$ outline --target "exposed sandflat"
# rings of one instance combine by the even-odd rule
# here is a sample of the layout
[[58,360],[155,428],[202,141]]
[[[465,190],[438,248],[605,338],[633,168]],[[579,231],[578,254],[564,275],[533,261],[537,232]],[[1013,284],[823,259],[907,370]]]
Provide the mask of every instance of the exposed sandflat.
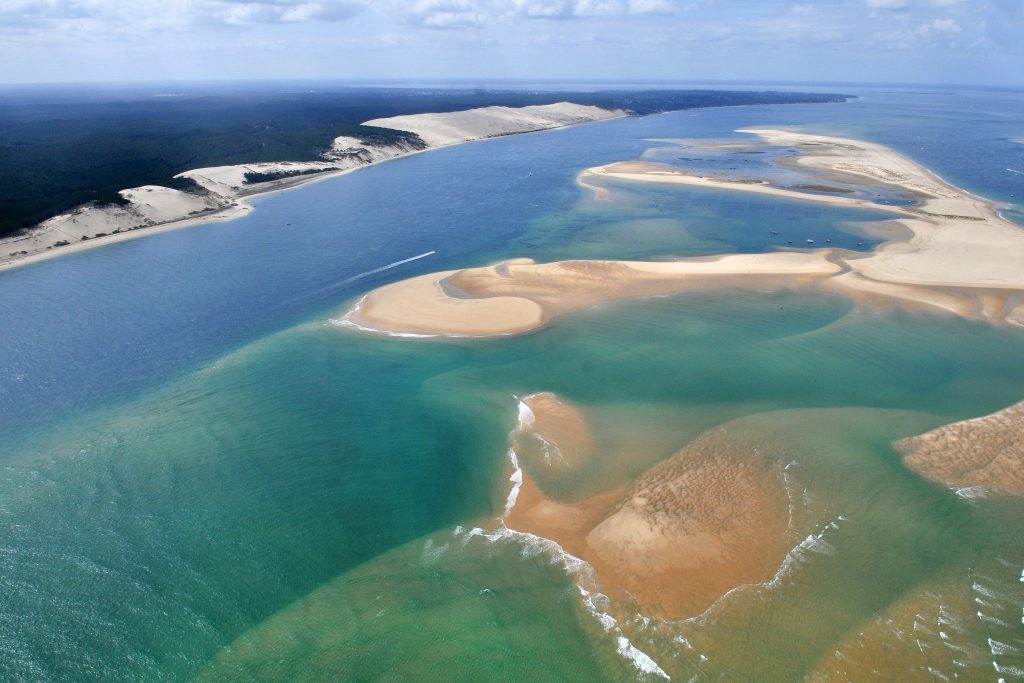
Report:
[[830,261],[831,251],[758,254],[735,254],[718,257],[662,262],[618,261],[572,261],[538,264],[522,258],[485,267],[435,273],[387,285],[369,293],[346,317],[357,325],[382,332],[455,336],[483,336],[520,333],[536,328],[555,315],[606,300],[677,292],[691,289],[730,286],[765,287],[785,282],[793,285],[840,272],[841,267]]
[[[919,204],[909,207],[883,207],[901,217],[896,222],[908,231],[909,239],[892,239],[868,255],[829,250],[810,252],[731,255],[710,259],[688,259],[672,262],[570,261],[546,264],[518,261],[421,277],[372,291],[349,316],[367,327],[383,331],[446,335],[514,334],[533,329],[557,314],[604,300],[671,292],[698,287],[741,286],[769,277],[799,285],[818,277],[829,287],[872,302],[890,301],[945,310],[963,316],[1024,325],[1024,230],[1001,217],[993,204],[950,185],[915,162],[882,145],[841,138],[774,130],[746,129],[772,145],[798,147],[797,163],[824,171],[850,173],[895,186],[919,198]],[[592,181],[601,178],[736,190],[846,207],[882,209],[863,198],[817,194],[772,186],[765,182],[734,181],[692,175],[677,169],[645,162],[620,162],[584,170],[577,181],[606,199],[609,190]]]
[[797,164],[825,171],[854,174],[875,182],[895,186],[919,198],[919,204],[911,207],[882,207],[861,198],[807,193],[757,182],[740,182],[688,174],[681,170],[644,162],[623,162],[587,169],[579,175],[581,184],[607,192],[592,182],[599,178],[735,190],[839,206],[881,209],[902,215],[898,221],[911,232],[911,239],[889,241],[865,257],[839,259],[851,272],[835,279],[832,284],[855,295],[888,297],[989,320],[1024,324],[1024,307],[1019,300],[1024,287],[1024,229],[1002,218],[991,202],[954,187],[915,162],[884,145],[836,137],[763,129],[743,129],[772,145],[798,147]]
[[979,487],[1007,494],[1024,495],[1024,403],[1019,403],[993,414],[947,425],[921,435],[900,440],[893,445],[904,457],[904,464],[930,479],[951,487]]

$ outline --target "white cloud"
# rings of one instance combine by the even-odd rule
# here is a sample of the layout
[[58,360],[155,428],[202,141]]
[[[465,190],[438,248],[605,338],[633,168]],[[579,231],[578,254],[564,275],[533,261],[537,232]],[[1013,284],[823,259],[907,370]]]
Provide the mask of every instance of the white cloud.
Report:
[[557,20],[635,16],[672,13],[675,9],[671,0],[417,0],[409,11],[404,3],[392,3],[381,11],[392,16],[404,16],[413,23],[429,28],[477,28],[499,23],[510,23],[521,20]]
[[809,16],[817,13],[817,9],[814,5],[808,4],[796,4],[789,7],[788,12],[795,15],[802,16]]
[[890,32],[880,35],[883,41],[891,46],[905,49],[953,47],[958,47],[958,37],[963,33],[963,29],[957,21],[949,18],[937,18],[930,21],[918,24],[914,27]]
[[867,6],[873,9],[903,9],[909,6],[908,0],[866,0]]
[[234,25],[345,21],[366,9],[366,0],[139,0],[118,2],[113,0],[0,0],[0,30],[27,27],[43,31],[80,31],[89,35],[110,34],[138,37],[149,31],[187,29],[191,27],[223,24]]
[[216,0],[208,5],[213,18],[218,18],[230,24],[273,23],[298,23],[310,21],[343,21],[349,19],[364,10],[365,4],[360,0],[325,0],[317,2],[310,2],[291,0]]
[[952,35],[958,34],[962,31],[960,25],[955,21],[948,18],[938,18],[927,24],[923,25],[922,29],[930,33]]
[[675,8],[669,0],[629,0],[629,12],[635,14],[669,14],[674,12]]
[[493,22],[496,18],[494,8],[488,5],[495,4],[474,0],[418,0],[414,3],[408,18],[413,23],[427,28],[440,29],[449,29],[481,27]]

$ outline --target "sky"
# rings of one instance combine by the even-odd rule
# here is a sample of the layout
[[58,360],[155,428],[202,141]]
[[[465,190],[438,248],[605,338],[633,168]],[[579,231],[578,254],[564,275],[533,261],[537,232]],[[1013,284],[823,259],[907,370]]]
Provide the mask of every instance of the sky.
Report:
[[0,0],[0,83],[313,78],[347,80],[470,79],[485,83],[501,79],[719,81],[764,81],[883,82],[1024,86],[1024,0],[478,0]]

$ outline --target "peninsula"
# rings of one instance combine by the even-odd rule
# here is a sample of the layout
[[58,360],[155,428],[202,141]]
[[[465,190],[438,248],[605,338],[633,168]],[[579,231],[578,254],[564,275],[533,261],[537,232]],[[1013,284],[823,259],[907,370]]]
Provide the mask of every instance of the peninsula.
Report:
[[147,234],[239,217],[249,210],[248,198],[344,173],[378,162],[461,142],[545,130],[612,118],[694,108],[762,104],[846,102],[845,94],[763,91],[668,90],[569,92],[354,88],[340,88],[304,93],[278,93],[255,87],[238,93],[185,92],[170,98],[144,91],[75,109],[76,116],[69,120],[62,90],[49,95],[57,102],[42,101],[27,109],[20,100],[0,104],[0,117],[17,126],[19,144],[8,148],[0,171],[8,171],[12,180],[0,189],[0,268]]

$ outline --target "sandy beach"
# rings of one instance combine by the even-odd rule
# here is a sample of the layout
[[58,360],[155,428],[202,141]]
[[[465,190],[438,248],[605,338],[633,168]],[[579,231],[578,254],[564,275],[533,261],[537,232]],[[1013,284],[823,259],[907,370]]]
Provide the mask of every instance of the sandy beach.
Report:
[[459,336],[483,336],[520,333],[537,328],[556,315],[606,300],[716,287],[817,284],[873,304],[893,304],[944,310],[969,318],[1024,326],[1024,230],[1000,216],[995,204],[950,185],[920,165],[883,145],[841,138],[773,130],[747,129],[740,131],[758,135],[766,145],[796,147],[800,152],[791,162],[819,171],[827,179],[837,173],[897,188],[919,201],[913,206],[882,207],[866,199],[835,194],[819,194],[770,185],[767,181],[741,181],[692,175],[678,169],[645,162],[620,162],[583,170],[577,181],[606,200],[610,192],[599,179],[736,190],[838,206],[891,211],[899,216],[893,223],[910,238],[892,238],[868,254],[823,250],[723,256],[711,259],[684,259],[673,262],[573,261],[544,264],[513,260],[486,267],[440,273],[382,287],[366,296],[346,317],[364,328],[392,333]]
[[[198,191],[185,191],[154,185],[120,190],[123,205],[85,205],[47,220],[24,233],[0,240],[0,269],[27,264],[86,249],[167,231],[238,218],[253,209],[248,199],[341,175],[367,166],[440,147],[500,136],[528,133],[626,116],[625,111],[564,102],[519,108],[489,107],[456,112],[419,114],[367,121],[363,124],[415,133],[419,138],[387,144],[370,143],[351,136],[338,136],[319,161],[265,162],[193,169],[174,176],[195,181]],[[280,176],[269,180],[250,182],[245,174]]]

